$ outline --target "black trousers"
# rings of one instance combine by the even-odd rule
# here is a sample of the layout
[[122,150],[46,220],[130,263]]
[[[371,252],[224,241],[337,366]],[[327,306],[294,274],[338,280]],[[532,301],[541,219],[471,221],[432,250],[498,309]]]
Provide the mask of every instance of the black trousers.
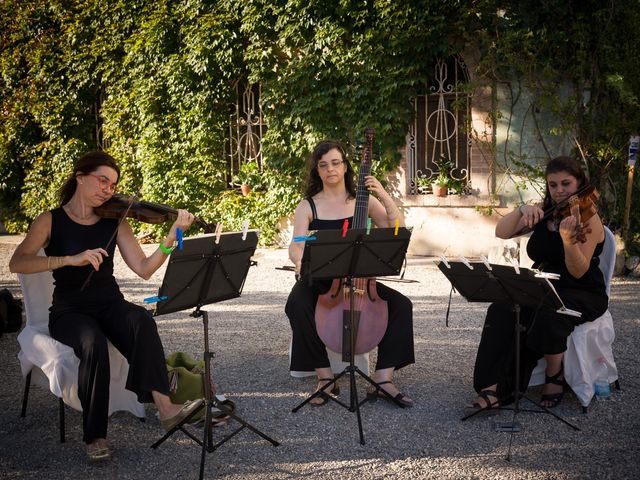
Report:
[[[330,283],[318,282],[311,288],[305,281],[298,281],[294,286],[288,298],[285,308],[292,330],[293,337],[290,369],[294,371],[312,371],[317,368],[323,368],[330,367],[325,345],[318,335],[315,323],[315,308],[319,294],[324,293],[328,290]],[[394,367],[398,369],[415,362],[413,340],[412,303],[407,297],[385,285],[376,282],[379,297],[388,302],[388,324],[386,332],[379,344],[376,370]]]
[[[476,358],[474,373],[474,389],[478,392],[485,388],[497,383],[498,398],[515,391],[515,314],[512,306],[507,304],[493,303],[488,309]],[[560,314],[552,310],[521,307],[520,321],[523,328],[520,339],[520,392],[526,391],[532,373],[538,361],[543,355],[563,353],[566,349],[567,339],[577,325],[589,321],[591,317],[581,318]]]
[[75,354],[80,360],[78,376],[78,394],[83,410],[83,440],[88,444],[99,438],[106,438],[108,417],[110,370],[107,339],[128,359],[129,367],[126,388],[136,394],[140,402],[147,403],[153,402],[151,391],[156,391],[168,395],[169,389],[164,352],[154,319],[146,309],[121,299],[109,304],[78,309],[66,308],[61,311],[52,311],[49,323],[50,334],[55,339],[73,348]]

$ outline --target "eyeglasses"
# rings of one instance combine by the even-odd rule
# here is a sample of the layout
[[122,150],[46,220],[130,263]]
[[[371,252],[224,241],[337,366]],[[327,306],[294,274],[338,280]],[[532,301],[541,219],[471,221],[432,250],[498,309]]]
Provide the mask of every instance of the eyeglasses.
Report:
[[92,173],[88,173],[85,175],[91,176],[97,179],[99,187],[103,190],[106,190],[114,194],[117,192],[118,187],[116,183],[111,183],[107,177],[103,175],[99,175]]
[[337,160],[333,160],[330,162],[319,162],[317,165],[318,170],[327,170],[330,166],[334,168],[337,168],[346,161],[342,160],[339,160],[335,159]]

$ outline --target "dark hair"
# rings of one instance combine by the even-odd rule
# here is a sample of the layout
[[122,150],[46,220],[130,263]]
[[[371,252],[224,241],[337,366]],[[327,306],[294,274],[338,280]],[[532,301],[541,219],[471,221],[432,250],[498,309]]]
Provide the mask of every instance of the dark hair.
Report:
[[309,198],[323,190],[323,186],[322,181],[318,173],[317,165],[321,157],[333,149],[338,149],[347,168],[344,176],[345,186],[350,198],[355,198],[356,194],[355,179],[354,181],[355,173],[348,159],[344,148],[340,142],[329,140],[324,140],[317,145],[312,152],[308,162],[308,168],[305,194],[305,198]]
[[553,203],[549,192],[547,180],[548,176],[553,173],[565,172],[577,179],[578,187],[578,191],[589,183],[580,163],[575,158],[567,156],[560,156],[554,158],[548,162],[545,171],[545,196],[543,205],[545,211],[554,204]]
[[72,173],[58,191],[58,196],[60,200],[60,206],[64,205],[70,201],[76,191],[77,183],[77,174],[87,174],[95,171],[101,166],[106,166],[114,169],[117,173],[116,184],[120,177],[120,170],[114,158],[108,154],[102,151],[93,151],[83,154],[75,163],[74,168]]

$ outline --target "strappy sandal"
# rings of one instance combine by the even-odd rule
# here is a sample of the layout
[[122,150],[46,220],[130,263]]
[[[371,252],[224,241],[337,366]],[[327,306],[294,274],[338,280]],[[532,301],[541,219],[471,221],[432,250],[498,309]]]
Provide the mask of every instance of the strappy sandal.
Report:
[[545,375],[545,384],[551,384],[558,385],[563,387],[563,391],[557,393],[549,394],[542,394],[540,402],[549,402],[551,405],[543,405],[544,408],[555,408],[560,404],[564,394],[564,389],[565,383],[563,376],[563,366],[561,365],[560,369],[556,375],[550,376]]
[[[372,391],[368,391],[366,396],[368,401],[373,402],[377,401],[378,398],[388,401],[403,408],[409,408],[413,407],[413,401],[409,400],[411,399],[400,391],[395,397],[391,397],[391,394],[387,393],[385,389],[377,389]],[[378,386],[386,384],[392,384],[392,381],[385,381],[381,382],[377,382]],[[380,390],[384,390],[384,393],[380,392]]]
[[[318,395],[315,397],[320,399],[320,402],[316,403],[312,402],[308,402],[313,406],[317,407],[325,405],[330,399],[329,394],[336,396],[340,394],[340,390],[338,385],[335,382],[332,389],[328,392],[328,394],[326,390],[318,390]],[[320,382],[331,382],[334,378],[322,378],[317,380]]]
[[485,402],[485,406],[480,405],[477,401],[471,404],[464,407],[464,415],[470,415],[475,414],[475,416],[485,415],[488,416],[496,415],[499,406],[499,401],[492,402],[489,397],[493,397],[497,398],[497,392],[493,390],[489,389],[485,389],[478,393],[478,397],[482,398]]
[[87,459],[90,463],[94,463],[106,461],[111,459],[112,455],[111,450],[107,447],[100,447],[96,445],[87,445]]

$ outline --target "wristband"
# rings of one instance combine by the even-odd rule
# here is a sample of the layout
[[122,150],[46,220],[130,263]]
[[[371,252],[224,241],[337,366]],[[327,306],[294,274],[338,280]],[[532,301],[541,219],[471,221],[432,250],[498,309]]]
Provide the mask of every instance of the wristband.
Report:
[[175,247],[174,246],[170,247],[165,247],[164,244],[160,243],[159,246],[160,250],[165,254],[170,255],[172,251],[173,251]]
[[521,205],[520,205],[518,209],[521,215],[524,216],[524,212],[523,209],[526,205],[527,204],[523,204]]

